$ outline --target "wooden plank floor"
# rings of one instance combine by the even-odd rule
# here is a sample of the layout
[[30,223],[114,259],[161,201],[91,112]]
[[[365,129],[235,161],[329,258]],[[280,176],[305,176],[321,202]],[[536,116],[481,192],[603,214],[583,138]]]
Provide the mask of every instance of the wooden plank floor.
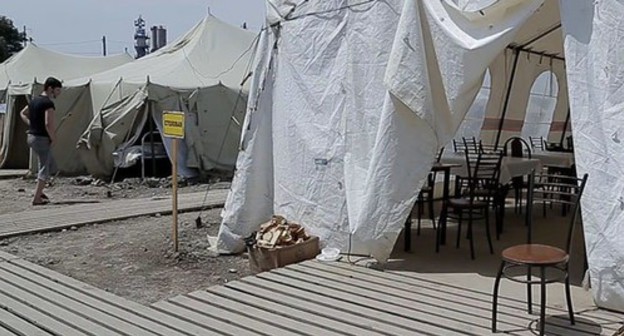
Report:
[[[455,275],[457,283],[440,282],[425,274],[410,272],[380,271],[343,262],[327,263],[309,261],[254,276],[156,303],[152,306],[161,312],[182,318],[206,319],[206,323],[230,323],[231,332],[246,334],[250,332],[271,335],[490,335],[491,297],[491,280],[487,278],[489,291],[462,281],[462,274]],[[547,334],[566,336],[612,335],[623,323],[624,315],[599,310],[594,307],[577,307],[577,324],[573,326],[568,323],[566,311],[556,305],[549,305],[547,315]],[[498,328],[502,334],[523,336],[534,335],[538,316],[526,314],[523,291],[501,291]]]
[[[154,214],[168,214],[172,212],[171,197],[132,199],[86,204],[77,204],[63,207],[51,208],[11,214],[0,215],[0,239],[18,235],[56,230],[77,226],[112,221]],[[228,190],[210,190],[207,194],[203,192],[184,194],[179,195],[179,212],[199,210],[203,207],[209,208],[222,207],[227,196]]]
[[152,308],[129,301],[109,293],[8,254],[0,252],[0,335],[97,335],[160,336],[219,335],[225,334],[202,326],[186,318],[176,318]]
[[7,179],[18,178],[23,176],[27,174],[29,171],[25,169],[24,170],[6,169],[0,169],[0,179]]
[[[328,264],[311,261],[241,279],[237,281],[165,300],[148,307],[132,302],[6,253],[0,252],[0,335],[135,335],[139,336],[170,335],[174,336],[205,335],[330,335],[490,335],[490,293],[471,286],[436,281],[423,274],[376,270],[341,262]],[[595,309],[587,309],[577,312],[577,323],[574,327],[568,324],[564,311],[556,306],[549,306],[547,335],[612,335],[622,324],[622,315]],[[526,314],[522,302],[512,295],[502,294],[499,329],[506,334],[523,336],[533,335],[536,317]]]

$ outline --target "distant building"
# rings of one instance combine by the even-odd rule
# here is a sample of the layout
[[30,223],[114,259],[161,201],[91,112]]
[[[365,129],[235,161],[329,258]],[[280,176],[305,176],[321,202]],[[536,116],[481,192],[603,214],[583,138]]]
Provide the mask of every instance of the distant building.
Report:
[[134,34],[136,57],[137,59],[143,57],[148,53],[149,47],[148,42],[149,38],[146,33],[145,28],[145,21],[140,15],[139,18],[134,21],[135,31],[135,36]]
[[153,52],[161,48],[167,44],[167,33],[166,29],[162,26],[152,26],[150,30],[151,30],[152,39],[151,37],[152,47],[151,52]]

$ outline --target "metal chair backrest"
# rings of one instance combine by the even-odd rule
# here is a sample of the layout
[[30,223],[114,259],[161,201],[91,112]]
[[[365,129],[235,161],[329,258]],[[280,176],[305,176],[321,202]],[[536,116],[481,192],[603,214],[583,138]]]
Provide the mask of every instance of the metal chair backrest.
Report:
[[503,150],[505,156],[518,157],[524,157],[526,152],[528,158],[531,159],[531,146],[523,138],[519,137],[510,137],[504,144]]
[[483,144],[481,140],[479,142],[479,151],[483,153],[490,153],[498,151],[496,145],[492,144]]
[[453,146],[454,152],[459,153],[464,153],[467,151],[476,153],[478,151],[479,145],[475,137],[465,138],[467,137],[462,137],[462,140],[460,141],[453,139]]
[[532,241],[532,228],[533,224],[532,211],[535,204],[546,202],[570,206],[571,207],[569,224],[567,232],[565,252],[569,253],[571,247],[575,224],[580,207],[581,198],[588,178],[588,174],[586,174],[580,179],[575,176],[558,175],[536,174],[534,170],[530,175],[529,183],[528,202],[529,206],[527,210],[527,242],[529,245]]
[[473,198],[475,190],[480,189],[495,190],[499,187],[500,168],[503,156],[501,150],[489,153],[466,153],[466,160],[468,171],[468,184],[470,197]]
[[452,140],[453,146],[453,151],[457,153],[459,152],[463,152],[463,142],[459,142],[455,139]]
[[445,149],[445,147],[443,147],[437,152],[436,157],[436,163],[439,163],[440,162]]
[[465,138],[464,136],[462,139],[463,147],[462,153],[463,152],[474,153],[478,153],[479,151],[480,146],[480,142],[477,141],[475,137]]
[[570,136],[566,137],[566,141],[567,147],[566,149],[569,151],[573,151],[574,149],[573,138],[571,134]]
[[539,137],[537,138],[533,137],[529,137],[529,140],[532,148],[535,150],[535,149],[540,150],[545,150],[545,141],[543,137]]

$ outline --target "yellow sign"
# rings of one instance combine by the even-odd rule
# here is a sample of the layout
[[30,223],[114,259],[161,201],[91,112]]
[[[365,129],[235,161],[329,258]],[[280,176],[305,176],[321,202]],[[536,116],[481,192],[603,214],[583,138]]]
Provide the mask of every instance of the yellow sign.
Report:
[[164,136],[171,138],[177,138],[182,139],[184,138],[185,122],[185,116],[183,112],[173,111],[163,111],[163,130]]

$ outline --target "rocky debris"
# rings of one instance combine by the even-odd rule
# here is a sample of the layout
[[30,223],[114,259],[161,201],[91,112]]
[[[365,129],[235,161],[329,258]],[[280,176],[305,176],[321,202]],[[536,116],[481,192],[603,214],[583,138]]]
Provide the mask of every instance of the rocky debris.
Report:
[[50,265],[55,265],[60,263],[61,262],[60,259],[56,258],[49,257],[51,258],[46,258],[41,261],[37,262],[37,263],[41,264]]
[[103,186],[107,185],[107,182],[104,181],[100,179],[96,179],[98,180],[94,180],[91,184],[91,185],[101,187],[99,186]]
[[72,182],[74,185],[83,186],[91,185],[95,180],[94,178],[90,177],[80,176],[82,177],[76,177]]
[[123,180],[123,183],[130,185],[139,185],[143,182],[141,178],[127,178]]
[[161,187],[163,182],[161,182],[161,179],[153,178],[147,178],[142,182],[146,185],[151,188],[157,188]]

